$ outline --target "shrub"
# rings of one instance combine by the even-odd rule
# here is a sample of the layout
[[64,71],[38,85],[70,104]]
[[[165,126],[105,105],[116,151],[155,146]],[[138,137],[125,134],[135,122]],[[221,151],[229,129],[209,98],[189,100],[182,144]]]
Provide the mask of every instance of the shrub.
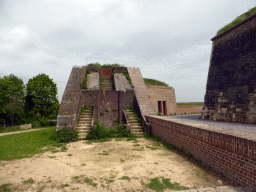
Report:
[[65,127],[62,129],[58,130],[52,135],[51,139],[56,141],[60,143],[66,143],[74,141],[78,141],[79,140],[78,135],[78,130],[71,130]]
[[136,137],[135,134],[130,133],[130,131],[126,129],[125,125],[123,124],[122,123],[113,128],[105,128],[99,121],[95,121],[94,124],[97,125],[96,129],[92,128],[90,130],[86,137],[87,140],[97,140],[109,138],[120,138],[125,137],[134,138]]
[[32,124],[32,128],[37,128],[41,127],[41,125],[40,121],[33,121]]

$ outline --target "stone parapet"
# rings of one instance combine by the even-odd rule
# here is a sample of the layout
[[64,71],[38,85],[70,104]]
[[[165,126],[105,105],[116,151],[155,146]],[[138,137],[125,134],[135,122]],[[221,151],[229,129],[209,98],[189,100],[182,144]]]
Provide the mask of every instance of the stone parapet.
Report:
[[134,87],[135,96],[137,100],[138,105],[142,116],[147,115],[156,115],[156,113],[154,109],[154,106],[151,100],[143,79],[139,68],[135,68],[127,67],[127,70],[131,80]]

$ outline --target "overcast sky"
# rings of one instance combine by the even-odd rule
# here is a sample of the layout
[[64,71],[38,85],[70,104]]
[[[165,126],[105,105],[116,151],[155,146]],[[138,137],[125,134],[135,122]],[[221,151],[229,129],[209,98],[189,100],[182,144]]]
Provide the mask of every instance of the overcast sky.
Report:
[[102,64],[118,63],[127,67],[139,67],[144,78],[150,78],[162,81],[174,88],[177,102],[204,102],[212,42],[210,39],[214,37],[219,29],[232,21],[238,16],[256,6],[256,0],[171,0],[167,1],[159,0],[68,0],[0,0],[0,77],[12,74],[22,79],[25,84],[32,78],[41,73],[45,73],[57,84],[59,101],[61,101],[69,76],[74,65],[81,66],[94,62],[98,62]]

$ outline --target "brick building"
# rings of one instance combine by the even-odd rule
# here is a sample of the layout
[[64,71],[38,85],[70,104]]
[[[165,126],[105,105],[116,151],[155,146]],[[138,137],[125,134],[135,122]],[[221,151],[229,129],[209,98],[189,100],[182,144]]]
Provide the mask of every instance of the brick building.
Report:
[[[156,115],[159,111],[158,106],[162,106],[159,109],[162,110],[163,115],[167,115],[170,113],[175,113],[176,109],[176,101],[174,89],[170,87],[151,86],[149,85],[146,86],[141,74],[139,68],[114,67],[113,69],[88,66],[82,66],[78,67],[74,66],[71,72],[62,100],[59,110],[57,120],[57,129],[61,129],[65,126],[71,129],[76,129],[80,110],[82,106],[93,106],[93,120],[98,120],[106,127],[112,127],[122,122],[124,118],[124,108],[129,108],[133,106],[138,114],[142,118],[146,115]],[[87,89],[82,89],[80,85],[84,80],[86,76],[87,80]],[[123,72],[127,73],[129,76],[131,84],[128,81],[124,75],[119,75]],[[91,74],[87,74],[88,70]]]

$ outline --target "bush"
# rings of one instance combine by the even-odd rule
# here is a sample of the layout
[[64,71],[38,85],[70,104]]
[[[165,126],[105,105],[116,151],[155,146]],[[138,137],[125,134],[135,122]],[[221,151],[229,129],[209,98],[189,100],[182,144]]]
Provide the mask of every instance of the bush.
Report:
[[36,121],[32,122],[32,128],[37,128],[42,127],[40,121]]
[[122,123],[113,128],[105,128],[99,121],[95,121],[94,124],[97,125],[96,129],[92,128],[90,130],[86,137],[87,140],[98,140],[108,138],[120,138],[125,137],[134,138],[136,137],[135,134],[130,133],[130,131],[126,129],[125,125],[123,124]]
[[59,143],[66,143],[70,142],[77,141],[79,140],[78,135],[78,130],[71,130],[65,127],[62,129],[58,130],[52,135],[51,139],[57,141]]

